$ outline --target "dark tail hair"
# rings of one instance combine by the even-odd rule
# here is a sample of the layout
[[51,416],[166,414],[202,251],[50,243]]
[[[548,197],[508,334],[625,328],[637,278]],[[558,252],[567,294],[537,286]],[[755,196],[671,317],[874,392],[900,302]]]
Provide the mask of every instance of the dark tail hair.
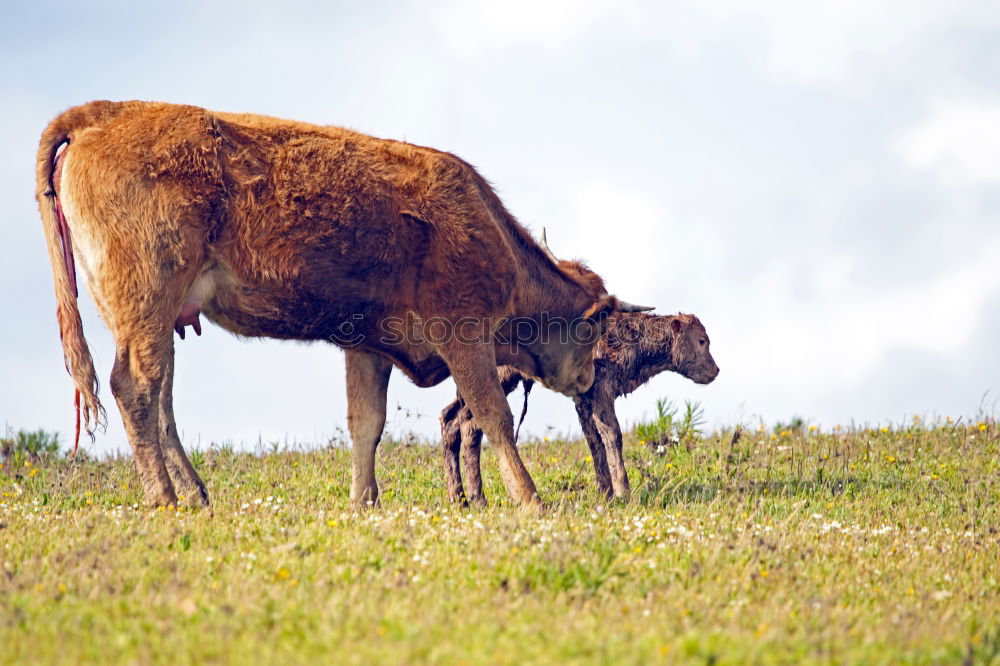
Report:
[[79,436],[79,408],[82,407],[86,431],[93,437],[96,428],[106,425],[106,412],[97,396],[98,383],[92,357],[84,334],[77,302],[76,284],[69,233],[62,218],[62,212],[53,180],[56,158],[59,148],[72,142],[74,132],[96,125],[119,109],[121,104],[103,101],[96,101],[69,110],[54,119],[44,131],[41,138],[36,166],[36,193],[52,269],[57,307],[57,317],[64,354],[66,368],[73,380],[77,394],[77,440]]

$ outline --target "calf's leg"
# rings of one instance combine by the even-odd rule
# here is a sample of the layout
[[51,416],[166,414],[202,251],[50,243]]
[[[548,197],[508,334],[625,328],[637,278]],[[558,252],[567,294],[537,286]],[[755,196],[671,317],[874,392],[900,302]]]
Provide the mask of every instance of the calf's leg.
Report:
[[462,437],[460,413],[466,409],[463,401],[458,397],[441,411],[440,419],[442,434],[442,445],[444,456],[444,464],[449,500],[465,505],[467,501],[463,487],[459,459],[460,450],[462,445]]
[[599,493],[609,499],[614,495],[612,479],[606,456],[606,448],[593,418],[593,408],[592,399],[588,397],[579,397],[574,400],[577,413],[590,451]]
[[600,391],[595,393],[593,404],[593,416],[592,421],[604,444],[615,498],[626,500],[630,497],[630,487],[622,453],[622,435],[619,423],[617,419],[614,407],[614,396],[605,391]]
[[483,432],[477,425],[470,408],[466,406],[461,411],[459,415],[462,463],[467,484],[467,496],[468,502],[474,505],[486,507],[487,501],[483,491],[481,473],[481,447]]
[[348,412],[348,424],[352,442],[352,472],[351,503],[356,508],[378,505],[379,501],[379,492],[374,470],[376,449],[383,432],[386,416],[386,393],[392,366],[391,362],[381,355],[349,349],[346,353]]

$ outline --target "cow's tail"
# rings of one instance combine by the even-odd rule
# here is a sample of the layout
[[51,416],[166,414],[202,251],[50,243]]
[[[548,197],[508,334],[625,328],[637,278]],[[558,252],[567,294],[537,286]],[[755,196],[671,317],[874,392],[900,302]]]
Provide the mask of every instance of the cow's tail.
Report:
[[77,413],[76,438],[78,442],[80,429],[79,411],[82,407],[84,425],[92,440],[96,429],[106,424],[106,413],[98,397],[98,382],[92,357],[84,334],[77,302],[76,280],[70,236],[60,204],[54,178],[57,153],[62,145],[71,143],[74,133],[97,124],[117,110],[118,105],[110,102],[93,102],[69,110],[52,121],[42,134],[36,168],[36,192],[52,270],[57,306],[57,317],[64,354],[65,365],[75,384]]

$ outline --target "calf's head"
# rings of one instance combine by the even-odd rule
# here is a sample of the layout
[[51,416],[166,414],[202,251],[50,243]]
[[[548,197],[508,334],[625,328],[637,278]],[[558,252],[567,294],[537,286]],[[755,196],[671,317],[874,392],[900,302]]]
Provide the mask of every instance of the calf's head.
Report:
[[666,323],[672,336],[671,347],[671,358],[679,373],[699,384],[707,384],[713,381],[719,373],[719,369],[710,352],[710,341],[705,328],[696,316],[688,314],[679,314],[668,318]]

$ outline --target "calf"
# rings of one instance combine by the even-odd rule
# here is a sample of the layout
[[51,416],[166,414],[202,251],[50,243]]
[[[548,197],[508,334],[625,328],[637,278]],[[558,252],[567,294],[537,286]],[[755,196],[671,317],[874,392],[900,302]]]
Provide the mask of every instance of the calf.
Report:
[[[687,314],[660,316],[641,313],[613,315],[606,332],[594,348],[595,378],[591,389],[573,398],[590,449],[599,490],[607,497],[627,498],[631,492],[622,456],[622,434],[614,409],[614,400],[635,390],[663,370],[676,372],[700,384],[709,384],[718,375],[719,369],[710,352],[710,342],[704,327],[697,317]],[[480,473],[480,456],[482,432],[475,422],[471,411],[459,396],[443,410],[440,417],[449,497],[457,501],[485,504]],[[534,383],[509,365],[499,369],[500,384],[507,395],[523,382],[526,394]],[[459,462],[460,450],[468,488],[464,491]]]

